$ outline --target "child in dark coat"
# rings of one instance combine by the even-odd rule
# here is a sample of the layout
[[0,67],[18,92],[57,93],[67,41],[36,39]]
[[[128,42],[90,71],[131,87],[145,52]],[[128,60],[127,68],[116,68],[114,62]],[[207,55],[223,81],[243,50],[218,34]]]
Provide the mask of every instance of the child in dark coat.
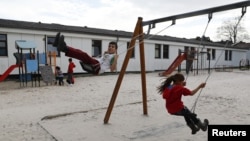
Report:
[[56,77],[56,81],[55,83],[56,85],[58,80],[60,86],[63,85],[64,85],[64,81],[63,80],[64,76],[59,66],[56,66],[55,73]]

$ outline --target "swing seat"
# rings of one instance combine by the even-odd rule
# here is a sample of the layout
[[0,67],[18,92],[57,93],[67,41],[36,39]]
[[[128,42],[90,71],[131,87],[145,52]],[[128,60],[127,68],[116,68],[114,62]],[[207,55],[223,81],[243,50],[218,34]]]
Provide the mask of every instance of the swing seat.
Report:
[[81,61],[79,61],[80,65],[81,65],[82,69],[89,73],[96,74],[98,73],[98,68],[100,67],[94,67],[94,66],[90,64],[86,64]]

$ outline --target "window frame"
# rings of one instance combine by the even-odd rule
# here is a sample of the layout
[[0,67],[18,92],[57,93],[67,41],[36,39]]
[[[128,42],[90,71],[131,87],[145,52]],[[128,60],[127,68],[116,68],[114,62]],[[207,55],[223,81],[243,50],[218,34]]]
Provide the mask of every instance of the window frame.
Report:
[[[0,53],[1,51],[0,56],[8,56],[8,45],[7,38],[7,34],[0,34],[0,51]],[[3,40],[1,37],[1,36],[3,36]],[[3,45],[2,47],[1,45],[2,43]]]
[[160,59],[161,57],[161,46],[163,45],[159,44],[155,44],[155,59]]
[[92,39],[91,43],[92,41],[91,50],[91,56],[94,57],[100,57],[98,56],[102,55],[102,40]]
[[210,60],[216,60],[216,50],[211,48],[207,48],[207,59],[208,61],[210,56]]
[[169,45],[167,44],[163,44],[163,59],[169,59]]
[[232,50],[225,50],[225,61],[232,61]]
[[59,52],[58,52],[57,48],[53,46],[53,44],[55,40],[56,37],[55,36],[53,37],[48,36],[47,39],[47,44],[46,42],[47,46],[46,50],[47,54],[49,51],[56,51],[56,55],[57,57],[61,57],[61,53]]

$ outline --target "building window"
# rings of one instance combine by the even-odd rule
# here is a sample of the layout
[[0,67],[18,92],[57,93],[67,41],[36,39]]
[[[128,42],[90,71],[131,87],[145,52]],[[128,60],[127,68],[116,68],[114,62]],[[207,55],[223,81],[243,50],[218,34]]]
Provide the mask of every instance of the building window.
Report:
[[[131,58],[135,58],[135,47],[132,47],[131,51],[132,49],[132,53],[130,57]],[[127,42],[127,49],[129,49],[130,42]]]
[[184,52],[188,54],[189,52],[189,47],[187,46],[184,47]]
[[0,34],[0,56],[7,56],[8,52],[6,51],[8,50],[7,47],[7,35],[5,34]]
[[232,50],[225,50],[225,60],[227,61],[231,61],[232,59]]
[[155,44],[155,58],[161,58],[161,45],[159,44]]
[[211,58],[212,56],[211,60],[215,60],[216,58],[216,50],[214,49],[211,50],[211,56],[212,54]]
[[165,59],[169,59],[169,45],[163,45],[163,58]]
[[59,57],[60,57],[60,52],[58,52],[56,47],[53,46],[54,40],[55,42],[55,37],[47,37],[47,51],[45,52],[50,53],[56,52],[56,56]]
[[102,50],[102,41],[100,40],[92,40],[92,57],[97,57],[101,55],[102,53],[101,54]]
[[215,60],[216,54],[215,49],[207,49],[207,60],[211,59],[209,60]]

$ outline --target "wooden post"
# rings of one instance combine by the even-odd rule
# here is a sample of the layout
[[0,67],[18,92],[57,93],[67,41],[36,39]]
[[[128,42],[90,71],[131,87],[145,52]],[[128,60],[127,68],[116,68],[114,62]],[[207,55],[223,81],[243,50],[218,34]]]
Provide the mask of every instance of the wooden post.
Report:
[[141,72],[141,77],[142,93],[143,109],[143,114],[146,115],[148,114],[147,109],[147,98],[146,83],[146,78],[145,63],[144,42],[143,27],[142,25],[139,32],[140,33],[139,40],[140,52],[140,56]]
[[[122,66],[121,70],[119,74],[118,79],[115,86],[110,102],[105,116],[104,121],[105,124],[108,123],[112,110],[114,106],[115,101],[118,94],[119,89],[125,73],[128,63],[133,51],[131,48],[133,48],[135,46],[136,38],[138,38],[139,35],[143,35],[142,30],[142,19],[143,18],[139,17],[135,28],[134,31],[134,33],[130,43],[129,48],[126,54],[125,59]],[[143,51],[142,48],[141,50]],[[143,42],[142,43],[143,45]],[[144,71],[145,73],[145,70]]]

